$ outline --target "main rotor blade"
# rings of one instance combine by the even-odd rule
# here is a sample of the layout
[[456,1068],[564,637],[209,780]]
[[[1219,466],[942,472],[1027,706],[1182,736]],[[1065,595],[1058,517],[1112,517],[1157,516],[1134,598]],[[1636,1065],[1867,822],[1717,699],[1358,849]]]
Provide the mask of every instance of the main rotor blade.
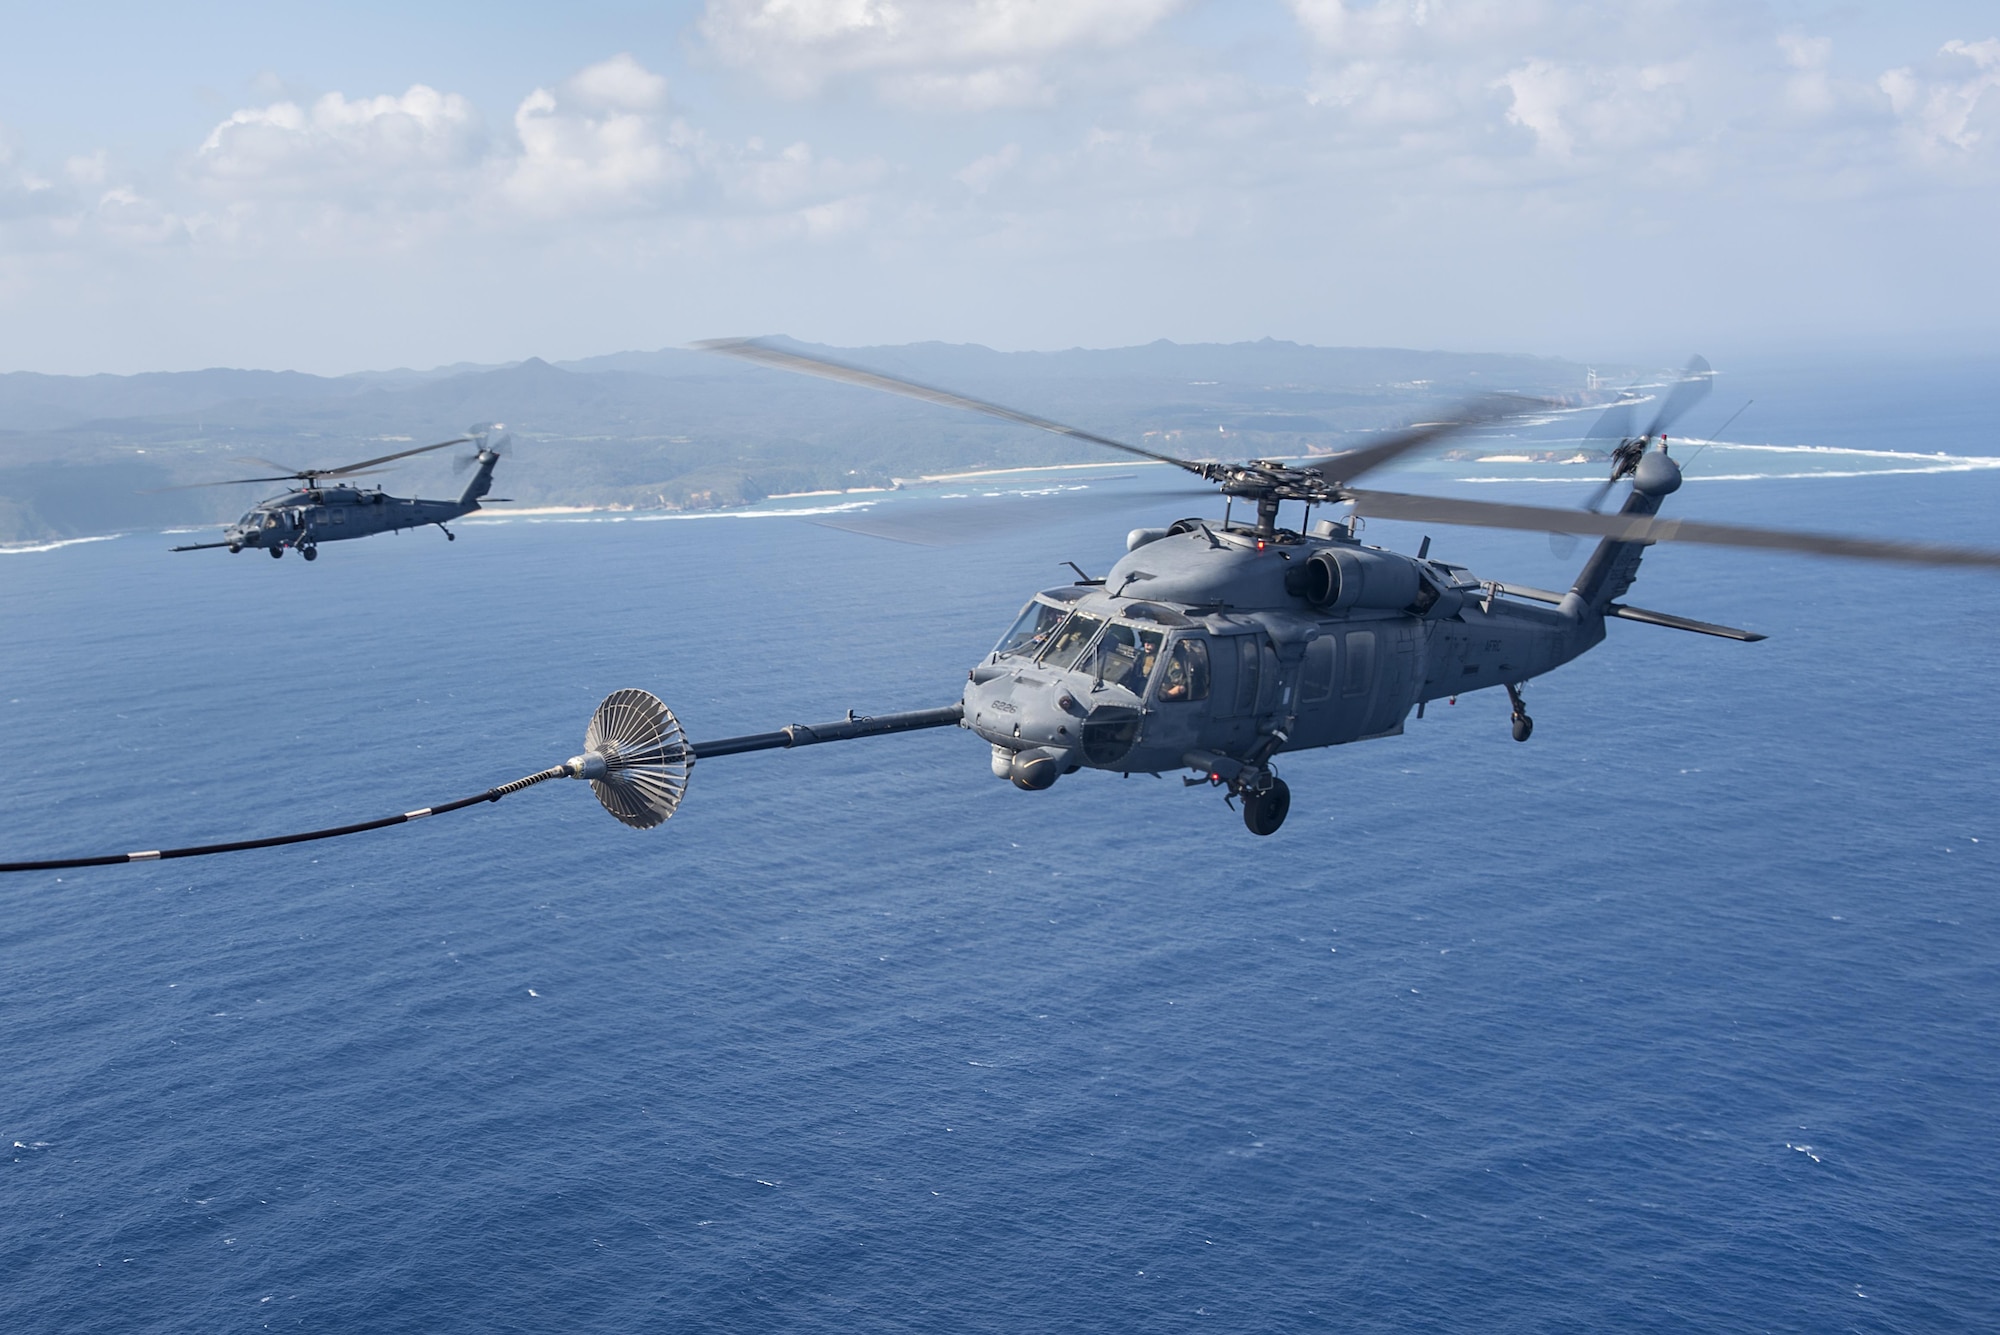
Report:
[[1408,453],[1447,436],[1501,420],[1552,406],[1548,401],[1510,394],[1491,394],[1460,405],[1449,419],[1416,424],[1372,445],[1323,459],[1308,460],[1301,467],[1319,474],[1334,486],[1351,481]]
[[306,470],[297,469],[291,465],[255,456],[240,456],[233,461],[277,469],[287,477],[301,477],[306,476]]
[[754,339],[719,339],[696,342],[692,348],[726,355],[780,369],[835,380],[940,405],[968,410],[1173,465],[1203,476],[1203,465],[1143,448],[1011,408],[823,358],[780,350]]
[[[816,526],[917,546],[940,547],[956,546],[1032,531],[1058,522],[1123,511],[1136,512],[1169,503],[1178,508],[1169,514],[1176,519],[1194,507],[1214,504],[1214,491],[1190,488],[1130,490],[1102,490],[1086,485],[1070,485],[1060,492],[1034,491],[944,499],[922,498],[859,511],[801,516]],[[1126,480],[1122,478],[1098,478],[1098,483]]]
[[1607,515],[1542,507],[1386,492],[1356,490],[1346,493],[1358,513],[1375,518],[1506,529],[1539,530],[1587,534],[1638,542],[1681,542],[1806,553],[1932,566],[2000,569],[2000,551],[1726,525],[1693,520],[1617,514]]
[[272,482],[291,482],[296,480],[296,475],[286,475],[279,477],[260,477],[178,485],[144,490],[140,494],[160,494],[182,490]]
[[1713,371],[1706,359],[1697,354],[1690,361],[1681,378],[1665,398],[1647,431],[1647,437],[1657,436],[1665,431],[1687,411],[1704,399],[1712,389]]
[[290,474],[279,476],[248,478],[180,485],[145,490],[138,494],[159,494],[176,491],[211,487],[280,482],[288,483],[309,482],[313,476],[346,478],[360,476],[368,476],[391,470],[375,469],[360,470],[342,470],[337,474],[328,473],[312,474]]
[[330,469],[306,470],[300,476],[335,477],[347,476],[380,464],[469,442],[473,437],[466,436],[452,439]]
[[1631,437],[1635,434],[1632,428],[1632,402],[1621,400],[1608,406],[1586,434],[1586,439],[1605,439],[1620,441]]

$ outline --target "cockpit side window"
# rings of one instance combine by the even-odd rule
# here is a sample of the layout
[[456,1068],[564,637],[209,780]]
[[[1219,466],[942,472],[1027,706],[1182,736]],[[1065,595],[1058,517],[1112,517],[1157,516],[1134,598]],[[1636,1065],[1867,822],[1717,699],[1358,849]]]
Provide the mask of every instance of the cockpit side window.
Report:
[[1199,638],[1184,638],[1175,643],[1163,671],[1157,697],[1160,701],[1170,703],[1192,702],[1207,699],[1210,692],[1210,677],[1207,641]]
[[1032,658],[1044,647],[1067,614],[1066,610],[1036,601],[1030,603],[1015,624],[995,648],[995,655],[1015,655]]
[[1106,630],[1097,643],[1093,652],[1077,665],[1079,670],[1089,671],[1105,682],[1122,687],[1137,695],[1142,694],[1157,662],[1164,639],[1163,633],[1114,622]]
[[1105,622],[1100,618],[1079,612],[1071,616],[1055,634],[1042,660],[1045,665],[1060,669],[1067,669],[1074,666]]

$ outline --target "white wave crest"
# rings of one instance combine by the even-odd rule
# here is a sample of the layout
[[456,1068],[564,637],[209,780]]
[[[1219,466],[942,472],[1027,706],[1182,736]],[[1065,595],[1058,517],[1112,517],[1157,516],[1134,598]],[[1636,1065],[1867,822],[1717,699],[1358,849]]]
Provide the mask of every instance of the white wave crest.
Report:
[[123,533],[58,540],[36,544],[0,544],[0,554],[20,554],[43,553],[81,544],[111,541],[123,536]]

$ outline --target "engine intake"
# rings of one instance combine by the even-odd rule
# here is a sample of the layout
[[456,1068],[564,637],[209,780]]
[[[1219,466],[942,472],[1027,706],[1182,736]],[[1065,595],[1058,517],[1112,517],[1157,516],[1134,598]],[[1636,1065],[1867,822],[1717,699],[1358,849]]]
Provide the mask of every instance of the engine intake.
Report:
[[1414,564],[1405,557],[1368,548],[1339,547],[1316,550],[1305,564],[1302,595],[1317,607],[1333,613],[1357,608],[1399,610],[1410,607],[1418,598],[1422,581]]

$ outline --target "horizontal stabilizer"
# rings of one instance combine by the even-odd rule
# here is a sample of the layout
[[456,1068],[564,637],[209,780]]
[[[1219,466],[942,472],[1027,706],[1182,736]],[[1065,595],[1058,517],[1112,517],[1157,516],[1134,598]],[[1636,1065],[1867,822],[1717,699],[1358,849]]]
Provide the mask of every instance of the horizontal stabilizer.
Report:
[[[1615,603],[1606,605],[1605,615],[1653,625],[1684,630],[1747,642],[1755,642],[1768,638],[1763,634]],[[1561,604],[1566,595],[1553,591],[1518,584],[1506,583],[1493,586],[1496,593],[1551,604]]]
[[1625,605],[1612,602],[1605,609],[1607,615],[1638,622],[1710,635],[1745,642],[1757,642],[1768,638],[1764,634]]
[[1553,604],[1561,604],[1566,596],[1562,593],[1514,583],[1496,583],[1493,587],[1497,594],[1514,596],[1529,600]]

